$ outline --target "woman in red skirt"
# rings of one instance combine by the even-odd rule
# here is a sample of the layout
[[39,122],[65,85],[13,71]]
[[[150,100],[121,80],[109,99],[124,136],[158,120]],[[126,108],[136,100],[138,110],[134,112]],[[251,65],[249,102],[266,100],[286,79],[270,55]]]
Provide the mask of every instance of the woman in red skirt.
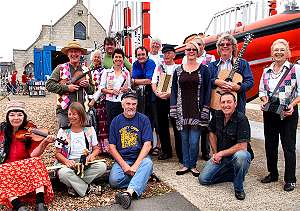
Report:
[[[97,115],[97,119],[98,123],[97,128],[97,137],[99,144],[100,149],[100,153],[104,153],[104,154],[108,153],[108,129],[106,113],[106,108],[105,95],[99,91],[98,91],[94,94],[93,98],[89,104],[90,107],[95,107]],[[95,50],[92,54],[91,58],[93,62],[90,68],[92,69],[93,77],[94,83],[95,81],[95,85],[97,88],[100,84],[101,75],[102,75],[104,69],[101,66],[101,54],[100,50]]]
[[24,205],[24,201],[32,201],[35,197],[36,201],[36,210],[43,211],[48,209],[44,204],[50,202],[54,196],[47,170],[41,159],[39,157],[44,151],[48,144],[54,142],[54,136],[49,135],[42,142],[35,142],[30,138],[24,136],[20,136],[20,131],[24,129],[28,123],[27,116],[25,112],[25,106],[24,102],[18,101],[10,101],[7,106],[6,115],[6,121],[0,124],[0,200],[0,204],[9,207],[13,207],[14,209],[19,211],[28,210]]

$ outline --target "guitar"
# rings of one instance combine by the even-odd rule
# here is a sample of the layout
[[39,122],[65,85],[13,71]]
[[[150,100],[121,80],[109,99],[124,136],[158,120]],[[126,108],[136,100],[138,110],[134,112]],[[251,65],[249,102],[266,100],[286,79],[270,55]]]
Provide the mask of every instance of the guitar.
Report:
[[[242,47],[240,51],[236,60],[235,61],[233,66],[231,70],[228,75],[228,70],[225,69],[220,71],[217,78],[223,80],[227,82],[231,82],[236,83],[240,85],[242,83],[243,79],[242,75],[241,74],[237,72],[239,68],[239,64],[241,59],[243,56],[247,46],[248,46],[251,41],[253,36],[251,33],[247,33],[245,37],[244,38],[244,42]],[[221,88],[219,87],[215,87],[217,88],[213,88],[211,92],[211,100],[210,107],[215,110],[220,110],[220,97],[223,92]],[[237,93],[235,92],[232,93],[237,97]]]

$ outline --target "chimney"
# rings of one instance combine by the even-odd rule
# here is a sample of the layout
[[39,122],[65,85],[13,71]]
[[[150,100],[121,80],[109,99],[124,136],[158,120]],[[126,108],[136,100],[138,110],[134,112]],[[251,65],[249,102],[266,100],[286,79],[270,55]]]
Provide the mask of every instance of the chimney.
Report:
[[77,4],[83,4],[83,0],[77,0]]

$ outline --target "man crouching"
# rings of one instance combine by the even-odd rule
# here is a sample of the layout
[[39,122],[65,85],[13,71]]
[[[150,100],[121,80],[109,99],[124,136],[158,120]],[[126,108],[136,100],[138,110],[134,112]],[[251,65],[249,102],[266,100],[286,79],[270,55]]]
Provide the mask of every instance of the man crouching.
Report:
[[152,131],[149,119],[144,115],[136,111],[137,105],[137,96],[135,92],[130,91],[122,95],[122,107],[125,111],[123,113],[114,118],[110,126],[109,141],[109,149],[116,162],[114,163],[110,173],[109,180],[110,185],[114,188],[127,188],[127,191],[120,192],[115,195],[116,202],[126,209],[130,207],[132,197],[139,198],[144,191],[149,178],[152,173],[153,165],[152,161],[148,154],[151,148],[152,136]]
[[[243,186],[243,182],[251,162],[251,158],[253,158],[253,153],[250,146],[250,126],[247,117],[243,114],[235,110],[237,105],[235,96],[231,92],[227,92],[221,95],[220,102],[221,110],[216,112],[211,121],[209,127],[209,138],[213,154],[212,158],[207,162],[199,177],[200,184],[205,185],[209,185],[224,182],[234,182],[235,197],[239,200],[245,200],[245,194]],[[249,145],[249,153],[247,150],[247,145]]]

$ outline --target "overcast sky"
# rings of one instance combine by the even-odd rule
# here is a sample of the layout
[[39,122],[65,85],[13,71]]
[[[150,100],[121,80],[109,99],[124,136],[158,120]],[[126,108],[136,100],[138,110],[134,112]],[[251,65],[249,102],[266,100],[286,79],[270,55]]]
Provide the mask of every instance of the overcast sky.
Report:
[[[0,15],[1,30],[0,37],[0,61],[8,61],[12,60],[12,49],[25,49],[31,45],[37,38],[41,30],[41,25],[48,25],[53,24],[61,17],[75,4],[77,0],[0,0],[0,6],[1,10]],[[176,1],[172,0],[151,0],[151,36],[160,38],[164,43],[181,44],[185,37],[193,33],[198,33],[204,31],[214,13],[229,7],[233,6],[237,3],[245,2],[242,0],[180,0]],[[114,0],[90,0],[91,12],[108,32],[108,28],[113,4]],[[86,6],[88,0],[83,0]]]

